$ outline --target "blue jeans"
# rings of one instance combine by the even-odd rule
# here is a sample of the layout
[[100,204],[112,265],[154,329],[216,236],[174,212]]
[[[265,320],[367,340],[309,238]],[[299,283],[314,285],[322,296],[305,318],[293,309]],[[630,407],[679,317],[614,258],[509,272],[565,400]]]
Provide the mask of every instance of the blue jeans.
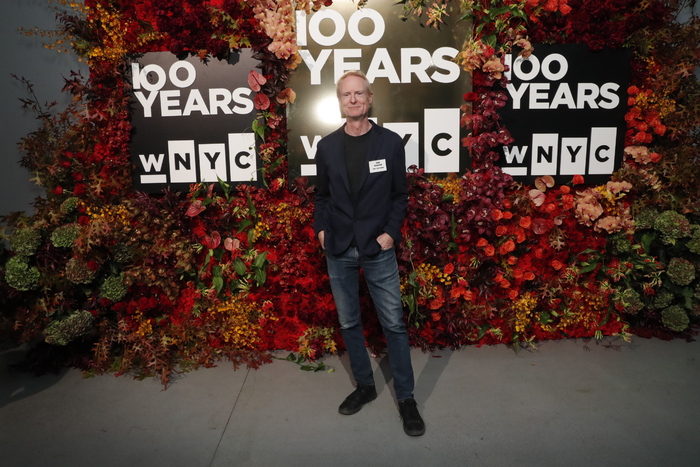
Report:
[[386,341],[397,400],[402,400],[413,397],[414,381],[408,336],[404,323],[397,262],[394,249],[382,250],[379,254],[369,257],[360,255],[356,247],[351,246],[340,255],[326,254],[331,287],[337,309],[341,332],[349,357],[354,378],[358,384],[375,385],[370,361],[366,347],[361,318],[359,290],[359,275],[362,270],[380,321]]

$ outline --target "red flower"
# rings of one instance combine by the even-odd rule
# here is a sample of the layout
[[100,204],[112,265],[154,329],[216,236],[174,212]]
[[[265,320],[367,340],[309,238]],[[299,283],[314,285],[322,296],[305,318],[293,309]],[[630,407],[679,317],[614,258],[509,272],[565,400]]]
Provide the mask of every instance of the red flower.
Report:
[[584,182],[584,178],[582,175],[576,174],[578,175],[574,175],[572,182],[574,185],[583,184]]
[[75,196],[79,196],[85,194],[87,190],[87,186],[83,183],[77,183],[74,188],[74,194]]
[[205,236],[202,242],[203,245],[209,247],[207,248],[213,249],[219,246],[221,242],[221,236],[218,231],[214,231],[209,235]]
[[463,99],[467,102],[473,102],[477,100],[478,96],[475,92],[468,92],[463,95]]
[[267,110],[270,106],[270,101],[267,95],[263,93],[257,93],[254,99],[254,105],[256,109],[261,110]]
[[90,221],[89,217],[84,215],[83,215],[79,217],[78,222],[81,225],[88,225]]
[[55,195],[59,195],[63,194],[63,188],[60,186],[56,186],[52,191],[53,194]]

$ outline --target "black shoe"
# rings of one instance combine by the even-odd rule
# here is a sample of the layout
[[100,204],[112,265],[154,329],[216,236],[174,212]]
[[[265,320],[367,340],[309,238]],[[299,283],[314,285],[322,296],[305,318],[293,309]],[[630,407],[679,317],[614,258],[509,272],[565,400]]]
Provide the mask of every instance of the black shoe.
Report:
[[425,430],[425,424],[419,413],[416,402],[412,397],[399,402],[399,409],[402,420],[405,433],[411,436],[419,436],[424,434]]
[[359,412],[363,405],[376,399],[377,395],[375,385],[364,385],[358,384],[357,389],[350,394],[339,407],[339,413],[346,415],[351,415]]

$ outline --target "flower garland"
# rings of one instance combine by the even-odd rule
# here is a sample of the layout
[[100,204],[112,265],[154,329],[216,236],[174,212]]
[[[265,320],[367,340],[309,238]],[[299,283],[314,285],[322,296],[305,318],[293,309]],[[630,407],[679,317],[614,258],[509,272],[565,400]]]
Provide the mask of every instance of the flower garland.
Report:
[[[286,109],[297,97],[287,86],[289,73],[299,64],[292,21],[295,9],[316,10],[331,2],[276,0],[143,0],[139,1],[87,0],[83,3],[62,1],[61,28],[53,37],[58,48],[66,44],[91,67],[89,79],[71,75],[64,88],[76,98],[66,110],[54,114],[30,96],[23,104],[38,114],[43,126],[22,140],[23,164],[47,191],[32,216],[12,215],[3,220],[14,229],[10,250],[0,250],[0,279],[3,332],[18,342],[42,337],[53,358],[89,371],[158,375],[166,384],[174,369],[210,365],[223,358],[254,366],[269,360],[268,350],[283,349],[299,352],[302,359],[314,359],[340,348],[334,305],[322,256],[312,229],[313,188],[304,180],[286,181]],[[470,132],[463,140],[475,164],[463,177],[431,178],[418,168],[409,173],[410,203],[398,251],[402,293],[412,343],[424,349],[502,343],[519,345],[545,339],[633,334],[688,337],[700,314],[700,206],[694,150],[700,118],[700,87],[694,75],[700,24],[695,16],[684,23],[673,22],[674,4],[662,1],[499,0],[460,2],[463,18],[474,21],[474,31],[455,60],[472,76],[473,90],[464,95],[461,123]],[[251,126],[259,138],[265,188],[193,185],[188,194],[165,193],[159,197],[131,192],[128,95],[124,74],[129,58],[149,50],[220,59],[240,47],[251,47],[263,65],[248,76],[258,114]],[[579,175],[563,186],[543,176],[530,187],[517,184],[497,166],[499,146],[513,142],[498,113],[507,100],[504,56],[518,46],[524,56],[540,42],[583,42],[593,49],[624,46],[634,49],[623,166],[605,186],[591,186]],[[404,14],[426,18],[425,26],[438,28],[446,22],[446,1],[404,1]],[[367,341],[376,351],[385,345],[375,314],[366,313]]]

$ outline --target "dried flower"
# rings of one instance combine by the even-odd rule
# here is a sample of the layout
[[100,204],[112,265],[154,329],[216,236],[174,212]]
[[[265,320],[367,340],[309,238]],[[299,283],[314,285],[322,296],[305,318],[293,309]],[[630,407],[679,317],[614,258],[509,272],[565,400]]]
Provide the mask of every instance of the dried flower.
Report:
[[662,323],[668,328],[674,331],[682,332],[689,326],[689,318],[684,308],[679,305],[671,305],[662,311]]
[[661,290],[657,296],[653,299],[651,306],[655,309],[662,309],[666,308],[672,304],[674,300],[675,296],[673,293],[667,290]]
[[118,276],[111,276],[105,279],[100,288],[100,297],[108,299],[114,302],[117,302],[123,299],[128,290],[123,280],[123,275]]
[[16,256],[7,261],[5,275],[5,279],[10,286],[19,291],[26,291],[36,289],[39,283],[40,274],[37,268],[29,266],[24,257],[20,256]]
[[661,233],[661,241],[665,244],[670,245],[674,245],[678,239],[689,236],[691,232],[690,223],[686,217],[674,211],[670,210],[661,213],[654,221],[653,228]]
[[74,313],[63,319],[53,321],[48,325],[44,331],[46,342],[53,345],[65,346],[75,339],[87,333],[90,329],[94,320],[94,316],[88,311],[82,310]]
[[18,229],[13,233],[11,239],[12,248],[18,256],[30,256],[34,254],[41,243],[41,234],[39,230],[31,228],[24,228]]
[[652,208],[645,208],[636,215],[635,220],[635,225],[638,230],[649,229],[654,228],[654,223],[659,214],[658,211]]
[[65,271],[67,279],[74,284],[88,284],[93,281],[97,274],[97,270],[91,269],[87,263],[79,259],[74,257],[67,262]]
[[695,266],[687,260],[679,257],[673,257],[669,263],[666,271],[668,276],[671,280],[674,283],[681,286],[689,285],[696,277]]
[[58,248],[71,248],[74,244],[75,240],[79,237],[81,226],[78,224],[67,224],[56,229],[51,236],[51,243]]

